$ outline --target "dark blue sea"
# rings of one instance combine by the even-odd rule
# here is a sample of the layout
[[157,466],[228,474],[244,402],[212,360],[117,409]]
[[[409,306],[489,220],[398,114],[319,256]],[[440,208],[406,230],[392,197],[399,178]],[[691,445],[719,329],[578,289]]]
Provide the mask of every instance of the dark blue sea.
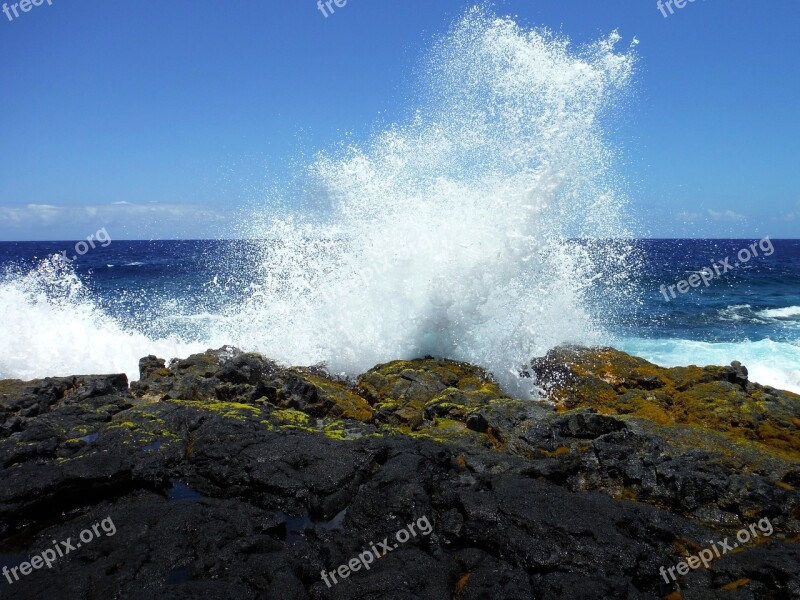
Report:
[[[138,358],[151,353],[169,358],[229,343],[265,351],[281,347],[259,342],[271,332],[246,328],[259,320],[255,313],[240,310],[265,293],[259,259],[268,243],[240,241],[112,241],[105,246],[98,244],[78,256],[74,242],[0,242],[0,348],[0,378],[122,371],[135,378]],[[603,276],[586,294],[586,309],[598,325],[599,339],[571,341],[600,341],[665,366],[697,364],[727,364],[736,359],[748,366],[753,380],[800,393],[800,240],[645,240],[634,243],[639,257],[631,274],[633,292],[611,306],[605,300],[613,292]],[[269,307],[282,301],[268,296],[259,300]],[[345,339],[340,350],[343,355],[350,350]]]

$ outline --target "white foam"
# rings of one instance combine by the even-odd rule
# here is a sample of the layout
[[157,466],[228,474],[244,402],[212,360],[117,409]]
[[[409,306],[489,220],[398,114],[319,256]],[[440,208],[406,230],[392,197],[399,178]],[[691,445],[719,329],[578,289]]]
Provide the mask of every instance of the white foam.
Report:
[[758,315],[764,317],[774,319],[795,319],[800,317],[800,306],[792,306],[788,307],[773,309],[768,309],[757,312]]
[[0,283],[0,349],[0,378],[30,379],[39,377],[90,374],[126,373],[130,380],[138,379],[138,359],[149,354],[170,358],[203,350],[207,347],[200,344],[186,344],[173,339],[151,339],[140,333],[127,329],[106,315],[94,304],[82,283],[68,264],[58,254],[42,261],[37,268],[27,273],[7,273]]
[[771,321],[753,310],[751,304],[739,304],[737,305],[731,305],[717,311],[719,319],[725,321],[742,322],[762,324],[767,324]]
[[730,343],[711,343],[687,340],[629,338],[617,341],[614,346],[621,350],[636,355],[661,366],[668,367],[696,365],[700,366],[713,365],[727,365],[737,359],[748,368],[750,380],[758,383],[793,392],[800,393],[800,344],[773,341],[768,339],[750,342]]
[[[572,242],[570,238],[629,238],[619,187],[600,121],[616,94],[627,85],[634,62],[630,54],[616,52],[617,33],[586,48],[574,48],[567,40],[544,30],[523,29],[509,19],[496,18],[481,9],[472,9],[436,47],[428,67],[429,77],[421,105],[409,122],[393,125],[362,147],[351,146],[334,155],[324,154],[309,168],[310,188],[330,202],[324,223],[317,214],[276,214],[280,198],[250,218],[249,236],[275,242],[266,245],[257,274],[261,291],[227,323],[230,341],[295,365],[324,362],[337,372],[359,373],[382,361],[428,354],[471,361],[489,368],[507,387],[515,387],[517,366],[561,342],[595,342],[602,334],[601,324],[586,301],[587,290],[600,278],[611,284],[612,294],[625,288],[632,249],[622,241],[612,253]],[[611,313],[616,298],[609,296],[603,314]]]

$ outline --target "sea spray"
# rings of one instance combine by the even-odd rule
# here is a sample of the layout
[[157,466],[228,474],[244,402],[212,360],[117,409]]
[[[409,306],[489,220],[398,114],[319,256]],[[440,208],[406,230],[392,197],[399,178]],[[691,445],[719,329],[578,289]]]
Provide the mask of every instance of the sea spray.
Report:
[[[631,52],[617,52],[621,37],[615,33],[589,46],[574,49],[569,41],[546,30],[521,28],[511,19],[494,17],[485,7],[469,10],[435,46],[428,62],[418,107],[406,123],[394,124],[365,144],[322,155],[307,169],[309,186],[328,202],[325,213],[278,213],[272,204],[250,218],[247,233],[266,242],[254,274],[260,286],[258,295],[237,309],[225,326],[231,342],[291,364],[325,363],[332,371],[354,374],[391,359],[431,355],[479,363],[491,371],[511,392],[524,393],[517,376],[520,364],[562,342],[595,342],[603,336],[603,322],[630,283],[628,274],[634,258],[625,221],[624,200],[602,124],[606,111],[628,84],[635,63]],[[591,304],[586,295],[599,280],[608,294]]]
[[483,8],[470,9],[432,48],[410,116],[378,133],[366,143],[322,154],[306,167],[299,180],[313,201],[304,203],[287,188],[284,196],[270,193],[270,202],[243,221],[242,234],[253,242],[217,259],[220,276],[204,287],[176,293],[192,294],[191,303],[179,298],[121,297],[135,309],[109,310],[109,299],[96,297],[76,278],[71,266],[44,261],[28,273],[6,273],[0,281],[0,311],[5,322],[0,332],[0,377],[29,377],[123,371],[135,379],[138,358],[152,353],[167,359],[228,344],[262,353],[286,364],[325,364],[334,372],[354,375],[388,360],[429,355],[470,361],[486,367],[511,393],[528,394],[532,382],[517,378],[520,365],[562,342],[601,342],[620,302],[631,292],[631,268],[637,261],[625,215],[625,198],[602,122],[628,85],[635,61],[631,50],[617,51],[621,37],[615,33],[585,47],[573,47],[567,39],[542,29],[526,29]]
[[206,349],[202,344],[182,342],[172,338],[152,339],[119,319],[110,318],[98,305],[89,290],[77,275],[72,264],[58,253],[38,262],[35,268],[26,271],[8,265],[0,278],[0,378],[29,379],[39,377],[95,373],[126,373],[130,380],[138,379],[138,359],[152,353],[168,357],[183,356]]

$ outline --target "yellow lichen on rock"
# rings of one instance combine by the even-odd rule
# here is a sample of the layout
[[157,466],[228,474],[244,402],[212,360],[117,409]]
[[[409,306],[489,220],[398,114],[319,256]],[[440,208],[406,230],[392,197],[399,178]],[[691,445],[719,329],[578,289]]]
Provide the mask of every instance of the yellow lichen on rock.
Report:
[[737,375],[731,367],[685,367],[663,368],[611,348],[589,348],[563,347],[552,351],[544,358],[533,362],[533,369],[560,411],[567,411],[579,408],[591,408],[602,414],[640,417],[661,425],[679,424],[693,426],[721,432],[733,439],[759,443],[786,458],[800,461],[800,436],[796,415],[800,413],[800,396],[751,383]]

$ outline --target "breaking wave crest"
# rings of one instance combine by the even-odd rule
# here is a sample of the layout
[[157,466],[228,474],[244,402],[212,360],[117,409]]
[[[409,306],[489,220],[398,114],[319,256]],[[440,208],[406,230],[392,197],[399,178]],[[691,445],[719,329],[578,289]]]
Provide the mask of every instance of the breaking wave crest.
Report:
[[[406,123],[393,125],[362,146],[350,146],[319,157],[308,169],[309,188],[326,203],[328,211],[275,215],[270,207],[254,217],[249,236],[266,240],[257,274],[262,293],[236,310],[234,341],[290,363],[327,363],[331,369],[355,374],[388,359],[430,355],[466,360],[488,367],[505,385],[515,387],[518,365],[562,342],[593,342],[603,335],[603,320],[627,285],[634,251],[625,241],[600,244],[598,240],[630,238],[619,184],[601,122],[610,105],[628,84],[634,64],[633,54],[615,50],[621,38],[616,33],[584,48],[574,48],[569,41],[546,30],[526,29],[477,7],[467,13],[435,47],[427,69],[419,107]],[[587,294],[599,279],[611,290],[600,307],[587,301]]]
[[138,359],[151,353],[169,357],[186,355],[204,349],[203,345],[182,343],[175,339],[153,339],[109,316],[98,306],[69,263],[58,254],[41,261],[37,267],[27,272],[8,270],[0,281],[0,349],[0,378],[10,377],[22,379],[92,373],[126,373],[131,380],[138,379]]
[[29,273],[7,274],[0,283],[0,309],[5,320],[0,345],[8,352],[0,361],[1,376],[26,377],[99,371],[123,371],[135,378],[138,358],[151,353],[167,358],[229,343],[293,365],[324,363],[334,372],[356,374],[387,360],[431,355],[469,361],[487,367],[510,392],[527,393],[518,388],[517,368],[529,359],[563,342],[592,343],[602,340],[616,305],[632,291],[631,267],[637,262],[625,213],[624,187],[614,168],[616,157],[604,131],[605,118],[629,84],[635,60],[631,49],[619,51],[620,37],[616,32],[592,44],[576,48],[566,38],[543,29],[526,29],[483,8],[470,9],[433,47],[424,67],[417,103],[406,119],[386,128],[366,143],[321,154],[305,169],[303,188],[314,209],[300,209],[299,198],[276,195],[242,225],[242,236],[256,241],[258,250],[243,257],[219,256],[220,264],[243,259],[245,277],[238,289],[256,291],[230,299],[195,339],[170,337],[168,314],[161,327],[144,327],[144,313],[139,322],[115,319],[99,307],[68,267],[51,258]]

